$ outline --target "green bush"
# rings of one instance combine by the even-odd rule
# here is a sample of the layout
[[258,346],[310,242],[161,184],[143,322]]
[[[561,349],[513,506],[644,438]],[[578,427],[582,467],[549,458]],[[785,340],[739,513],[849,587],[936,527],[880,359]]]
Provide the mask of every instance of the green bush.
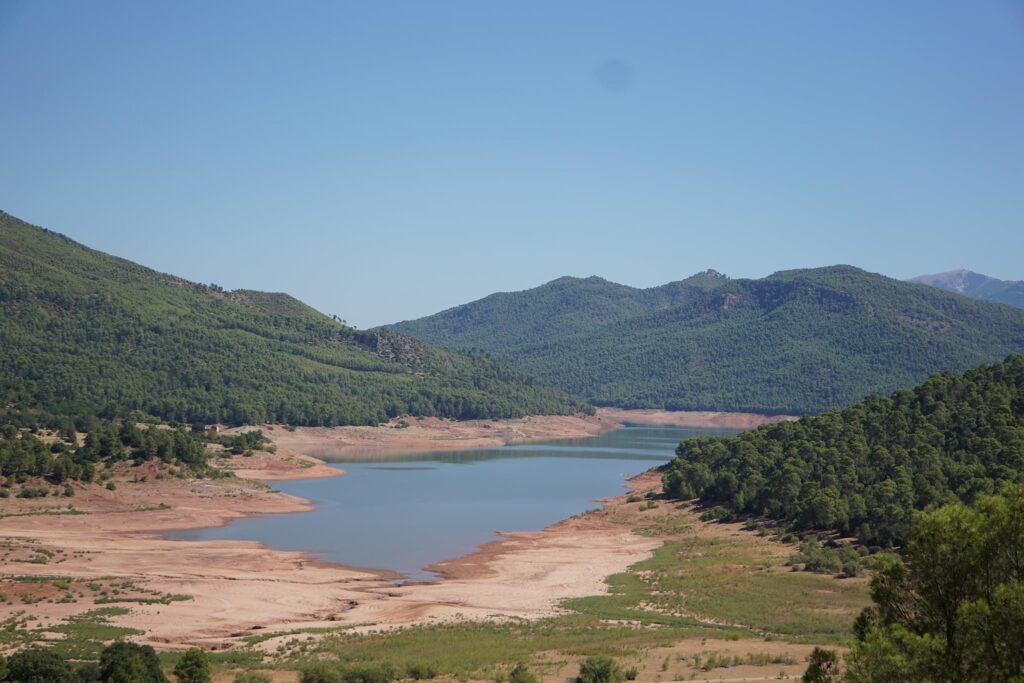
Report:
[[725,523],[729,523],[734,522],[736,518],[735,513],[727,508],[720,506],[715,506],[704,512],[700,515],[700,519],[704,521],[717,521]]
[[302,671],[300,678],[300,683],[391,683],[399,678],[399,673],[393,665],[387,662],[358,664],[346,666],[321,662],[311,665]]
[[210,683],[212,676],[212,668],[207,654],[201,648],[192,648],[185,652],[174,667],[174,674],[180,683]]
[[270,675],[264,672],[242,672],[237,674],[234,679],[234,683],[272,683],[272,679]]
[[839,661],[837,653],[832,650],[815,647],[809,658],[809,665],[801,679],[803,683],[838,683],[841,679],[839,673]]
[[76,683],[76,678],[69,664],[59,655],[51,649],[32,648],[14,653],[7,662],[8,668],[7,680],[19,683]]
[[508,683],[539,683],[538,677],[532,672],[528,668],[525,664],[519,663],[510,671],[508,679]]
[[576,683],[617,683],[624,680],[624,673],[613,658],[601,655],[588,657],[580,666],[579,674],[576,679]]
[[391,683],[399,678],[399,673],[395,667],[388,662],[375,663],[352,665],[345,668],[341,671],[341,683]]
[[406,668],[406,677],[415,680],[424,680],[436,678],[438,673],[433,665],[421,663],[410,664]]
[[76,673],[78,683],[100,683],[103,681],[102,672],[97,662],[86,662],[79,665]]
[[301,671],[300,678],[300,683],[342,683],[341,673],[338,667],[321,662],[310,665]]
[[164,675],[157,655],[151,646],[121,641],[113,643],[105,648],[101,654],[99,664],[103,681],[111,681],[137,683],[167,683],[167,679]]

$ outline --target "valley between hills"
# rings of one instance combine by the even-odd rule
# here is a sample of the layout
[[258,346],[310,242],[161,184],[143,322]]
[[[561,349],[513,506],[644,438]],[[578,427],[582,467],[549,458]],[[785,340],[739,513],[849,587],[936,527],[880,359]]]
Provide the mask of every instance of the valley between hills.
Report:
[[[499,294],[392,328],[358,330],[285,294],[220,288],[153,271],[0,213],[0,571],[0,644],[17,667],[51,666],[69,681],[115,656],[144,658],[157,673],[191,661],[206,662],[217,683],[248,679],[310,683],[392,683],[398,679],[560,683],[597,666],[606,680],[770,680],[842,664],[855,680],[872,680],[872,666],[912,672],[886,680],[931,680],[935,671],[1013,671],[1015,645],[985,659],[981,643],[1016,632],[1020,576],[1010,560],[1024,541],[1015,523],[1024,495],[1024,309],[843,266],[780,272],[758,280],[733,280],[713,271],[644,291],[595,278],[562,278],[525,292]],[[962,652],[940,637],[939,621],[904,608],[928,599],[976,644]],[[944,649],[940,663],[907,630]],[[951,605],[951,584],[968,586]],[[936,565],[960,572],[933,576]]]
[[[464,629],[531,629],[530,623],[571,621],[603,607],[566,606],[565,600],[589,601],[607,592],[607,576],[624,574],[670,545],[682,543],[735,554],[737,579],[755,582],[765,566],[792,576],[784,564],[793,548],[769,542],[740,526],[701,522],[690,507],[646,507],[661,485],[658,475],[637,475],[623,495],[603,501],[602,507],[538,532],[507,534],[471,553],[433,566],[445,579],[396,585],[388,572],[347,568],[251,542],[166,540],[161,534],[182,528],[221,525],[244,516],[308,512],[311,503],[267,488],[275,480],[345,475],[301,451],[310,448],[362,453],[490,447],[504,443],[591,436],[623,424],[601,414],[595,416],[536,418],[466,424],[427,418],[412,426],[269,429],[273,450],[218,458],[218,467],[238,476],[214,480],[175,476],[158,464],[115,468],[113,491],[98,485],[78,486],[71,506],[55,506],[52,499],[4,499],[0,533],[5,539],[3,592],[9,604],[0,607],[4,624],[32,615],[19,634],[24,640],[77,648],[82,655],[102,642],[85,634],[119,634],[172,651],[197,645],[252,664],[294,649],[297,633],[309,633],[327,648],[332,630],[372,640],[377,633],[414,633],[397,627]],[[684,625],[660,627],[649,636],[630,635],[644,646],[637,665],[656,671],[669,658],[671,671],[700,671],[686,662],[711,652],[743,660],[736,675],[798,673],[811,645],[763,638],[776,627],[781,638],[791,626],[741,614],[735,623],[722,623],[721,616],[697,604]],[[864,581],[840,581],[811,573],[793,577],[818,592],[816,599],[793,609],[789,593],[765,597],[800,620],[824,610],[835,612],[818,637],[828,640],[845,631],[842,623],[866,603]],[[771,422],[753,415],[680,415],[675,417],[690,426]],[[554,676],[571,663],[546,667]],[[630,418],[630,411],[616,411],[616,419]],[[651,420],[651,414],[637,414],[638,421]],[[714,600],[719,587],[701,600]]]

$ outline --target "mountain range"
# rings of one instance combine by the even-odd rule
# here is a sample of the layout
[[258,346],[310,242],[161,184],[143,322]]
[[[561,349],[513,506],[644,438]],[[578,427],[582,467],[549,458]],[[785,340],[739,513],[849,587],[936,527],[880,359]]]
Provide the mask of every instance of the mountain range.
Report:
[[597,405],[643,408],[745,411],[808,414],[848,405],[868,395],[914,385],[938,370],[959,371],[1024,350],[1024,310],[968,298],[917,283],[904,282],[844,265],[779,272],[761,279],[731,279],[713,270],[650,289],[637,289],[598,278],[563,277],[531,290],[497,294],[416,320],[400,322],[390,327],[447,349],[477,349]]
[[164,420],[243,423],[275,422],[305,425],[375,424],[403,414],[464,418],[493,418],[592,410],[587,404],[479,354],[469,355],[440,350],[399,332],[353,330],[286,294],[241,290],[231,291],[174,277],[88,248],[62,235],[31,225],[0,211],[0,410],[44,410],[54,414],[112,416],[135,410]]
[[996,302],[1024,308],[1024,281],[1008,281],[994,278],[965,269],[957,269],[941,273],[915,277],[911,281],[925,284],[980,300]]

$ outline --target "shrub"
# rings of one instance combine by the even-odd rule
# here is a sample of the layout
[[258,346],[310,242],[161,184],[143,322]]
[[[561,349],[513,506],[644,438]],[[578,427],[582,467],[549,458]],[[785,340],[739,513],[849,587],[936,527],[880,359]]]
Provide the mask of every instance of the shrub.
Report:
[[157,655],[151,646],[125,642],[115,642],[105,648],[101,654],[99,664],[103,681],[130,681],[134,683],[167,683],[167,679],[164,675]]
[[725,523],[730,523],[735,521],[736,517],[733,511],[721,506],[716,506],[699,515],[702,521],[717,521]]
[[205,651],[199,648],[191,648],[180,658],[174,669],[173,673],[180,683],[210,683],[212,676],[211,664]]
[[112,491],[116,490],[116,484],[112,481],[108,481],[106,484],[106,489]]
[[300,683],[342,683],[341,672],[337,667],[320,662],[311,665],[304,669],[300,675]]
[[300,676],[300,683],[391,683],[399,678],[399,673],[395,667],[388,662],[357,664],[344,667],[337,664],[321,663],[313,664],[303,670]]
[[242,672],[237,674],[234,679],[234,683],[272,683],[272,679],[270,675],[264,672]]
[[388,662],[354,665],[341,670],[341,683],[390,683],[398,679],[399,675],[394,666]]
[[101,669],[97,663],[93,662],[88,662],[80,664],[76,671],[77,679],[78,683],[100,683],[103,681]]
[[618,683],[624,679],[623,673],[615,660],[607,656],[602,655],[588,657],[580,666],[579,674],[575,683]]
[[861,573],[861,566],[860,562],[852,560],[843,562],[840,574],[843,577],[858,577]]
[[415,680],[423,680],[436,678],[438,674],[435,668],[431,664],[415,663],[416,664],[411,664],[406,667],[406,677]]
[[13,654],[8,661],[8,680],[23,683],[75,683],[75,676],[71,668],[62,657],[52,650],[39,648],[31,648]]
[[510,671],[508,679],[509,683],[539,683],[539,679],[535,674],[531,672],[525,664],[519,663]]
[[834,651],[815,647],[808,660],[809,665],[802,678],[802,683],[837,683],[841,680],[839,674],[838,654]]

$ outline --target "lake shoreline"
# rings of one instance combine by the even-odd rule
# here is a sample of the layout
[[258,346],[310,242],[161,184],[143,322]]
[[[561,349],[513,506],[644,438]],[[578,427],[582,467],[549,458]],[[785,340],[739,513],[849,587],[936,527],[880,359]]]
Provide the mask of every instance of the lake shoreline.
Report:
[[[141,640],[167,650],[194,645],[215,648],[229,647],[243,637],[271,631],[349,625],[362,629],[473,618],[536,618],[555,614],[560,599],[604,593],[604,579],[649,556],[659,543],[633,533],[632,527],[614,522],[608,507],[628,494],[607,500],[603,509],[553,524],[542,531],[506,534],[466,554],[428,567],[445,578],[437,582],[412,582],[396,587],[393,572],[354,568],[320,560],[306,552],[280,551],[254,541],[181,541],[164,538],[169,531],[220,526],[243,517],[310,511],[314,504],[246,479],[192,480],[163,476],[154,463],[120,473],[116,494],[96,484],[78,486],[74,502],[78,514],[58,514],[47,508],[53,500],[4,500],[3,512],[29,514],[0,520],[0,535],[47,550],[61,558],[59,566],[4,563],[4,575],[64,576],[84,582],[98,576],[122,576],[158,594],[191,596],[165,604],[127,601],[131,614],[111,618],[115,624],[146,630]],[[396,431],[416,452],[465,447],[479,439],[506,439],[511,443],[592,436],[623,426],[607,417],[539,418],[461,425],[444,421],[424,440],[426,425],[404,428],[333,428],[343,431],[378,429],[384,445],[394,445]],[[276,452],[232,457],[224,466],[254,480],[268,481],[339,476],[343,471],[297,449],[285,437]],[[32,607],[43,623],[54,623],[96,607],[87,600],[81,603],[38,603]],[[299,433],[277,427],[264,433],[271,438]],[[0,618],[4,618],[17,607],[0,605]],[[365,447],[364,434],[355,441]],[[149,481],[139,479],[144,468]]]

